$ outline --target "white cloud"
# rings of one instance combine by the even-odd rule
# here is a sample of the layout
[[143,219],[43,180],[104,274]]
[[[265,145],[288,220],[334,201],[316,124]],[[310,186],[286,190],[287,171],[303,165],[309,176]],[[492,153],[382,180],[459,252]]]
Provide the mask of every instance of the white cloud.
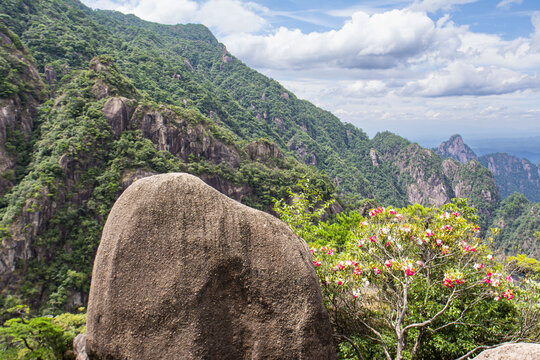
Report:
[[199,22],[216,30],[221,33],[229,34],[236,32],[248,32],[246,33],[256,32],[268,26],[268,22],[262,17],[256,14],[256,12],[264,12],[269,10],[259,5],[251,2],[242,2],[238,0],[208,0],[200,8],[195,19]]
[[282,27],[270,35],[234,34],[223,39],[232,52],[252,65],[261,67],[278,68],[297,68],[320,65],[347,68],[388,68],[393,67],[403,61],[421,54],[428,49],[433,40],[435,25],[425,14],[406,10],[394,10],[371,15],[361,12],[354,13],[349,21],[345,23],[341,29],[324,32],[314,32],[306,34],[297,29],[293,30]]
[[386,85],[383,81],[379,80],[369,80],[365,81],[363,80],[359,80],[344,86],[344,94],[353,97],[381,96],[385,94],[388,90]]
[[191,0],[131,0],[120,3],[110,0],[83,0],[87,5],[95,8],[116,10],[126,13],[131,13],[145,20],[166,24],[193,23],[201,23],[211,28],[219,34],[230,34],[236,32],[257,32],[269,26],[268,22],[260,15],[266,13],[268,9],[256,3],[237,0],[208,0],[202,3]]
[[492,67],[476,67],[470,64],[461,62],[455,62],[443,69],[433,72],[423,79],[408,82],[401,92],[405,95],[415,95],[431,97],[472,95],[488,95],[505,94],[527,89],[539,88],[540,84],[540,79],[536,76],[532,76],[508,69]]
[[410,7],[410,9],[416,11],[435,12],[441,9],[444,10],[448,10],[457,5],[461,5],[471,3],[478,1],[479,0],[420,0],[416,0]]
[[499,8],[505,7],[509,7],[514,4],[516,5],[520,5],[522,4],[522,0],[503,0],[499,2],[496,7]]

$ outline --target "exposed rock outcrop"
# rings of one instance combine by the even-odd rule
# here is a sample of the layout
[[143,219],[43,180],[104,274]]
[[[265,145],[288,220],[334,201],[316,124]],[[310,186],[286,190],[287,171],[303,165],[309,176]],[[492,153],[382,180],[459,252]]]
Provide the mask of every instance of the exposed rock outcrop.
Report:
[[117,201],[109,215],[95,261],[88,310],[86,349],[91,358],[103,359],[335,359],[331,327],[325,310],[308,248],[286,225],[270,215],[247,207],[224,196],[195,177],[187,174],[165,174],[142,179],[130,186]]
[[434,152],[444,158],[451,158],[456,160],[462,163],[466,163],[472,160],[478,160],[478,157],[470,147],[464,143],[462,137],[459,135],[452,135],[449,140],[440,144]]
[[447,181],[442,173],[433,168],[433,159],[436,155],[430,150],[421,148],[418,144],[411,144],[404,149],[393,159],[393,163],[398,167],[400,179],[405,179],[407,198],[410,203],[417,203],[426,205],[439,206],[450,201],[452,190],[449,186],[445,186]]
[[0,30],[0,46],[2,50],[2,59],[5,72],[1,81],[8,83],[7,88],[0,87],[1,92],[0,99],[0,196],[4,194],[13,186],[16,176],[15,171],[17,163],[16,158],[17,147],[23,142],[30,139],[33,128],[33,122],[38,106],[45,98],[44,85],[32,59],[21,45],[16,35],[7,30]]
[[86,334],[79,334],[74,338],[73,343],[73,351],[75,356],[75,360],[89,360],[86,350]]
[[274,143],[266,141],[254,141],[245,146],[245,150],[253,161],[266,162],[273,158],[274,159],[280,159],[284,157],[280,150],[278,146]]
[[518,192],[522,193],[531,201],[536,202],[540,202],[540,167],[532,163],[526,159],[520,159],[512,155],[504,153],[494,153],[481,156],[479,161],[493,173],[503,198],[510,196],[514,192]]
[[540,359],[540,344],[524,343],[517,343],[513,344],[503,345],[492,349],[486,350],[481,353],[472,360],[536,360]]

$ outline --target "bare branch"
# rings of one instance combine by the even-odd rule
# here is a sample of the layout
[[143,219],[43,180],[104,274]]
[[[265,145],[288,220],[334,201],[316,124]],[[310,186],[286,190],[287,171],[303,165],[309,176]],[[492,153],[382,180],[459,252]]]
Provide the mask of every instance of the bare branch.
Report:
[[334,336],[340,338],[342,338],[348,342],[355,350],[357,355],[360,360],[364,360],[359,349],[358,348],[351,339],[344,335],[335,334]]
[[456,288],[455,287],[452,293],[448,298],[446,303],[444,307],[432,317],[432,318],[421,323],[416,323],[405,326],[402,331],[404,334],[408,329],[416,327],[423,327],[431,323],[441,315],[445,312],[448,307],[453,299],[456,292]]

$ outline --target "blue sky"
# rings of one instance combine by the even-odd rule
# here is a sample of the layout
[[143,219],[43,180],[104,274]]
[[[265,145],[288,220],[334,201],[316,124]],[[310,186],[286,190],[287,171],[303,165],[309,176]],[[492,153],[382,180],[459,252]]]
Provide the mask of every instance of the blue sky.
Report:
[[206,24],[234,56],[254,68],[279,81],[298,96],[332,112],[344,121],[354,124],[373,136],[379,131],[389,130],[426,146],[436,145],[457,132],[466,139],[540,136],[540,0],[392,0],[367,1],[273,0],[82,0],[93,8],[111,9],[134,14],[146,20],[169,24],[193,22]]

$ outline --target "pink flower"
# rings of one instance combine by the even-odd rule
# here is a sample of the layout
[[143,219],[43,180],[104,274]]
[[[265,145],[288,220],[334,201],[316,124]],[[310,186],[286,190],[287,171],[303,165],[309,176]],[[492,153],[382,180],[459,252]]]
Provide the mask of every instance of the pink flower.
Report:
[[426,232],[426,236],[427,236],[429,237],[434,235],[433,231],[429,229],[427,229]]
[[358,289],[354,289],[356,290],[353,290],[353,296],[354,298],[358,298],[360,294],[360,291]]
[[391,260],[387,260],[385,263],[385,264],[389,269],[392,265],[393,261]]
[[449,253],[449,248],[447,246],[443,246],[441,251],[441,255],[442,253],[443,255]]
[[381,272],[381,270],[376,267],[374,267],[373,270],[376,275],[379,275]]
[[500,299],[499,295],[498,297],[497,295],[494,299],[495,301],[499,301]]
[[460,216],[459,212],[455,211],[452,213],[453,216],[458,217]]
[[385,244],[385,247],[390,247],[391,245],[391,244],[388,240]]
[[331,256],[333,255],[334,251],[334,250],[329,248],[327,254]]
[[513,283],[513,280],[511,276],[508,276],[507,278],[506,276],[506,280],[511,283],[512,281]]
[[389,209],[389,214],[395,215],[396,213],[397,215],[397,211],[393,209],[391,209],[390,211]]
[[310,250],[311,254],[314,254],[315,253],[315,249],[311,248]]
[[484,284],[485,283],[491,284],[492,281],[490,277],[485,277],[483,280]]
[[445,276],[444,281],[443,279],[443,284],[445,287],[452,288],[453,286],[453,281],[449,276]]
[[441,228],[444,230],[452,231],[450,230],[452,230],[452,226],[447,224],[448,225],[445,225]]
[[395,218],[398,222],[399,221],[403,220],[403,215],[399,214],[396,214]]
[[340,278],[337,282],[338,285],[342,285],[343,283],[343,282]]
[[478,263],[474,265],[474,268],[478,270],[483,269],[484,267],[483,263]]
[[440,239],[436,239],[435,242],[437,246],[441,246],[443,243],[444,242]]
[[353,272],[355,276],[356,275],[360,275],[362,272],[362,270],[358,268],[355,268]]
[[317,267],[321,266],[321,262],[317,261],[318,260],[313,260],[313,263],[315,267]]
[[493,256],[490,254],[488,255],[487,256],[487,260],[490,260],[488,261],[492,260]]
[[503,296],[508,300],[514,299],[513,298],[513,292],[509,289],[507,290],[503,293]]
[[370,237],[370,239],[373,243],[376,242],[377,237],[378,236],[374,235]]
[[411,268],[407,268],[405,271],[406,276],[413,276],[415,273],[415,271]]

